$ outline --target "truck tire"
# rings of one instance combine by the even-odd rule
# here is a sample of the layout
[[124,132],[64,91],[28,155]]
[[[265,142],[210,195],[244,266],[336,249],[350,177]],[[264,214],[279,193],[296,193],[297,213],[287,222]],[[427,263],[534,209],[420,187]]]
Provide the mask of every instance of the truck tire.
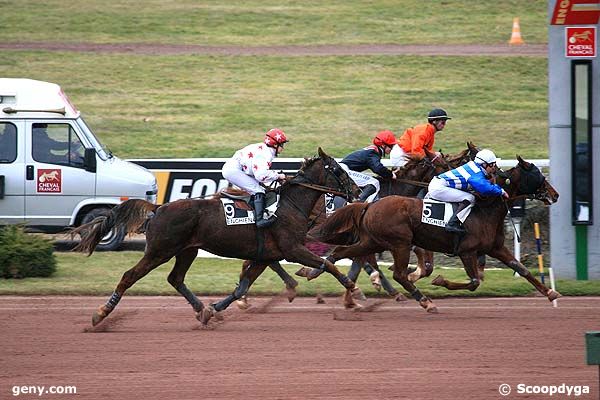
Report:
[[[125,237],[125,233],[123,229],[117,229],[115,228],[108,233],[100,242],[97,246],[95,250],[106,251],[112,251],[117,250],[122,243]],[[101,208],[95,208],[86,213],[81,222],[82,225],[90,222],[97,217],[106,215],[110,212],[110,208],[103,207]]]

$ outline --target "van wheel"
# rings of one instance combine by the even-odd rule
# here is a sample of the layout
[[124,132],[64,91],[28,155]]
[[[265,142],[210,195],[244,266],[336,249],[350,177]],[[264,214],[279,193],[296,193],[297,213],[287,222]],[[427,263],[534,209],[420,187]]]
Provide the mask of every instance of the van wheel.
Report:
[[[125,237],[125,231],[122,229],[113,228],[107,235],[103,237],[99,244],[97,245],[96,250],[105,251],[113,251],[117,249],[122,243]],[[87,213],[82,219],[81,224],[85,224],[91,221],[100,216],[105,216],[110,212],[110,208],[94,208]]]

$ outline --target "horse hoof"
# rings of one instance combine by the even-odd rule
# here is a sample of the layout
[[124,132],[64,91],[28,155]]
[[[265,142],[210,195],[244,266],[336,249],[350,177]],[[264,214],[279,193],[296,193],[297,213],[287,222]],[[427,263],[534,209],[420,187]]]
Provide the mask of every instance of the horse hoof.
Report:
[[309,273],[311,269],[306,267],[301,267],[297,272],[296,270],[295,275],[298,276],[307,278]]
[[285,292],[287,298],[290,303],[294,300],[297,294],[296,289],[295,291],[294,287],[288,287]]
[[104,308],[105,307],[100,307],[94,314],[92,317],[92,326],[95,326],[101,322],[108,314]]
[[440,275],[439,275],[431,281],[431,284],[437,286],[443,286],[444,284],[444,278]]
[[322,295],[321,294],[317,294],[316,299],[316,303],[319,304],[324,304],[326,303]]
[[438,313],[437,308],[434,304],[429,298],[425,297],[424,297],[419,301],[419,305],[425,309],[428,313]]
[[357,286],[354,287],[356,288],[350,290],[352,298],[355,299],[365,301],[367,300],[366,296],[364,294],[361,289]]
[[560,297],[562,297],[562,295],[558,292],[552,289],[550,289],[547,296],[549,301],[553,301]]
[[206,326],[210,320],[216,313],[216,312],[212,306],[209,306],[204,308],[196,314],[196,317],[198,321],[200,321],[203,326]]
[[421,275],[415,271],[407,275],[407,278],[408,280],[413,283],[417,281],[421,278]]
[[246,298],[244,297],[236,301],[236,305],[237,305],[239,309],[245,310],[249,308],[250,306]]
[[324,271],[320,269],[312,268],[308,273],[306,277],[308,281],[315,279],[321,275]]
[[400,293],[396,295],[394,299],[396,302],[400,302],[407,301],[407,297]]
[[373,271],[370,275],[369,277],[372,284],[374,288],[378,291],[380,291],[382,287],[381,282],[380,275],[378,271]]

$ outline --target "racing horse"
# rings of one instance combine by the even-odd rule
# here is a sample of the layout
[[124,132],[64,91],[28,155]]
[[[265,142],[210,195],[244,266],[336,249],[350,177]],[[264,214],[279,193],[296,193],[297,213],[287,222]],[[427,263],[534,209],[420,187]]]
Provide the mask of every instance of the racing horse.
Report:
[[[423,188],[423,182],[428,182],[435,174],[448,170],[449,166],[443,154],[439,155],[426,151],[426,156],[422,159],[418,157],[410,157],[406,165],[397,171],[397,179],[386,179],[378,177],[381,185],[380,196],[386,196],[392,194],[402,194],[414,197]],[[296,294],[295,288],[298,283],[277,261],[268,265],[284,282],[286,286],[285,294],[290,302],[295,298]],[[308,228],[312,229],[319,226],[326,218],[325,206],[325,196],[321,196],[312,211]],[[382,283],[380,279],[381,274],[376,261],[375,254],[359,259],[360,266],[364,265],[365,261],[371,265],[377,273],[376,278],[371,279],[374,286],[380,290]],[[316,278],[324,269],[316,269],[303,267],[296,274],[300,276],[305,276],[310,280]],[[386,282],[383,282],[386,289],[391,296],[396,297],[398,301],[405,300],[404,296]],[[247,296],[242,296],[237,302],[238,307],[246,310],[249,306]],[[256,261],[246,260],[242,266],[242,273]],[[351,280],[356,280],[359,270],[351,271],[349,277],[353,274]],[[421,254],[415,251],[421,259]]]
[[[446,232],[443,227],[423,223],[421,219],[423,208],[423,200],[398,196],[388,196],[373,204],[356,203],[340,209],[324,222],[318,231],[312,234],[319,240],[339,245],[327,259],[333,263],[342,258],[357,257],[385,250],[391,251],[394,259],[394,279],[402,285],[423,308],[430,312],[437,312],[437,308],[431,300],[422,294],[408,278],[408,264],[411,246],[415,245],[431,251],[449,253],[455,252],[454,234]],[[547,206],[557,201],[559,195],[536,166],[517,156],[518,164],[509,170],[498,174],[497,182],[511,197],[506,203],[501,197],[489,198],[477,203],[464,223],[467,232],[456,251],[462,262],[470,281],[466,283],[449,282],[441,276],[434,279],[434,283],[452,290],[461,289],[476,290],[480,283],[477,258],[478,254],[486,254],[499,260],[518,273],[551,301],[561,296],[558,292],[547,287],[534,277],[528,269],[515,259],[504,243],[504,220],[511,202],[518,197],[529,197],[543,201]]]
[[[344,300],[350,308],[354,303],[353,298],[364,298],[358,286],[339,271],[334,265],[311,252],[304,245],[310,211],[323,193],[331,193],[351,200],[359,195],[360,190],[339,164],[319,147],[318,156],[304,161],[298,173],[281,185],[279,207],[276,212],[277,222],[267,230],[257,230],[254,224],[227,226],[223,206],[218,195],[210,199],[184,199],[158,206],[141,199],[130,199],[113,208],[109,214],[98,218],[73,230],[72,234],[82,234],[82,241],[73,249],[91,254],[102,238],[116,226],[128,233],[136,232],[143,224],[146,234],[146,247],[142,259],[133,267],[125,272],[109,300],[96,311],[92,318],[92,324],[96,325],[108,316],[116,307],[126,290],[155,268],[175,257],[176,262],[167,280],[191,305],[196,314],[196,318],[204,325],[217,313],[244,294],[269,263],[283,259],[314,267],[324,266],[348,290]],[[215,304],[206,306],[185,286],[184,278],[197,254],[199,248],[220,256],[258,260],[241,274],[239,284],[232,294]]]
[[[422,198],[430,181],[434,176],[464,164],[473,159],[479,150],[472,142],[467,142],[467,149],[453,156],[446,156],[442,153],[438,154],[425,150],[425,158],[409,157],[406,165],[396,171],[397,179],[388,179],[377,177],[381,188],[379,194],[382,198],[391,195],[400,195],[408,197],[418,197]],[[409,277],[413,282],[423,277],[428,276],[433,272],[433,253],[414,245],[412,249],[417,257],[417,267],[410,273]],[[375,254],[364,257],[358,257],[358,262],[363,266],[367,263],[380,273]],[[324,270],[313,270],[303,267],[296,274],[300,276],[305,276],[309,280],[318,277]],[[352,277],[357,276],[356,272],[348,275]],[[319,225],[312,229],[319,229]],[[310,238],[312,230],[308,232]],[[373,282],[376,287],[377,283]]]

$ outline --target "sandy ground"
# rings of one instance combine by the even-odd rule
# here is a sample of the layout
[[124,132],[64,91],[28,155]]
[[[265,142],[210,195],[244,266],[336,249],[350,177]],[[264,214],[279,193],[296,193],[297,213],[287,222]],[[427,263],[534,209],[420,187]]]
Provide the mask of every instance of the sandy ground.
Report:
[[[500,383],[512,385],[513,393],[505,398],[542,399],[549,395],[515,393],[518,384],[589,386],[590,393],[576,398],[598,398],[598,366],[586,366],[584,333],[599,328],[600,298],[561,298],[557,309],[542,297],[435,300],[441,312],[436,315],[427,314],[411,300],[401,303],[378,300],[371,312],[343,311],[337,298],[327,298],[326,304],[316,304],[313,298],[299,298],[289,305],[284,299],[255,298],[252,310],[242,311],[233,306],[224,313],[224,322],[210,324],[212,329],[200,329],[190,307],[180,297],[125,297],[115,312],[95,329],[90,328],[91,313],[107,299],[96,297],[24,297],[2,296],[0,300],[0,399],[13,398],[12,386],[76,386],[77,395],[43,395],[48,398],[115,399],[337,399],[498,399]],[[23,395],[17,398],[39,398],[37,394]],[[556,395],[550,398],[568,398]]]

